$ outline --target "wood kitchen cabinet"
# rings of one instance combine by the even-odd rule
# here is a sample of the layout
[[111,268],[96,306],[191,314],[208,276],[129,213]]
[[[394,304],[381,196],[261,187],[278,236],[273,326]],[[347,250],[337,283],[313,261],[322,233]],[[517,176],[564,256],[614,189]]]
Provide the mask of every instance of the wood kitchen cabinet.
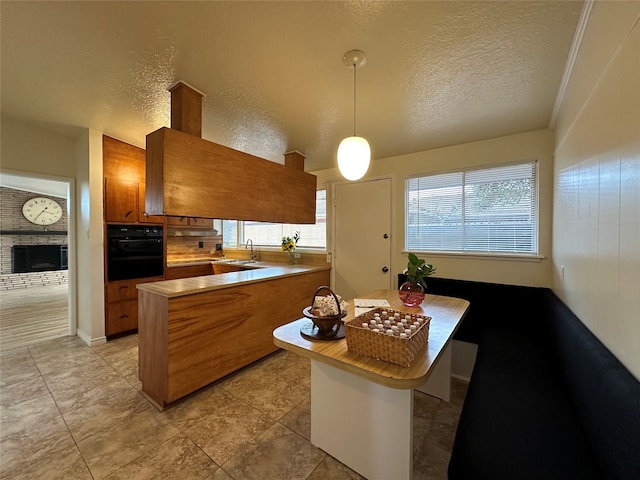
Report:
[[139,189],[138,182],[127,181],[114,177],[109,177],[104,179],[105,197],[105,216],[107,223],[116,222],[137,223],[139,218]]
[[106,290],[106,323],[105,334],[109,336],[137,329],[138,327],[138,298],[136,286],[141,283],[163,280],[163,277],[155,277],[142,280],[126,280],[107,283]]
[[208,263],[200,265],[176,266],[166,268],[165,273],[165,278],[166,280],[183,278],[187,278],[205,275],[210,275],[214,273],[211,264]]
[[242,271],[247,269],[236,266],[227,264],[220,264],[216,263],[212,265],[214,274],[220,274],[233,272],[237,272]]
[[104,185],[104,199],[105,221],[109,223],[127,223],[132,224],[141,223],[163,224],[163,216],[151,216],[146,213],[145,208],[146,155],[145,150],[107,136],[103,136],[103,163]]
[[213,219],[209,218],[192,217],[180,216],[166,216],[167,226],[174,227],[188,227],[192,228],[213,229]]

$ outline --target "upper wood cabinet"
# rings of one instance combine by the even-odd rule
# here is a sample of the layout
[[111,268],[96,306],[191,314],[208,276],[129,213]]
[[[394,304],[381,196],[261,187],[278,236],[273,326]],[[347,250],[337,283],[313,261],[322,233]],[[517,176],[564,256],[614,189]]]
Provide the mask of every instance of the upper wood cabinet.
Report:
[[213,219],[207,218],[191,217],[181,216],[183,217],[170,216],[166,217],[167,222],[167,226],[174,227],[187,227],[192,228],[213,229]]
[[123,180],[116,177],[107,177],[104,179],[105,203],[105,216],[107,222],[118,222],[137,223],[139,216],[139,187],[138,182],[134,181]]
[[103,136],[104,205],[106,222],[137,223],[163,223],[163,216],[152,216],[147,214],[145,210],[145,193],[146,159],[145,150],[107,136]]
[[150,213],[161,215],[187,216],[300,224],[315,224],[316,194],[316,177],[303,171],[302,164],[283,165],[226,147],[174,129],[162,128],[146,136],[147,206]]

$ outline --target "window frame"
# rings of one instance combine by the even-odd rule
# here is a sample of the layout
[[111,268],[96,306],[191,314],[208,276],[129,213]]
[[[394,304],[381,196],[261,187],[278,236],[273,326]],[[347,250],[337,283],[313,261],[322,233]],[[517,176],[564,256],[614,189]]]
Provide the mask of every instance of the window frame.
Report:
[[[329,251],[327,243],[328,235],[327,229],[328,213],[327,209],[328,205],[327,192],[328,188],[318,188],[315,192],[325,191],[325,239],[324,237],[325,247],[318,247],[300,246],[296,248],[296,251],[303,253],[313,253],[324,254]],[[237,244],[229,244],[223,239],[224,247],[228,249],[243,249],[247,238],[252,238],[245,235],[245,221],[241,220],[236,220],[236,232]],[[279,242],[277,245],[271,245],[255,243],[254,246],[264,251],[281,251],[281,246]],[[273,222],[264,222],[276,225],[290,225],[288,224],[281,224]],[[292,231],[284,235],[292,236],[296,232]],[[316,219],[317,217],[317,209],[316,211]]]
[[[540,198],[539,194],[540,186],[539,160],[535,158],[527,158],[515,161],[473,166],[463,168],[415,174],[405,177],[405,189],[404,236],[404,247],[401,253],[406,254],[413,252],[434,256],[458,258],[504,259],[505,260],[538,262],[545,258],[540,252]],[[409,248],[409,226],[408,217],[410,212],[409,201],[409,182],[414,179],[450,174],[462,174],[464,178],[468,173],[486,170],[497,169],[520,165],[533,165],[535,183],[533,193],[535,197],[534,209],[535,221],[535,252],[517,252],[470,250],[448,250],[414,249]],[[464,187],[465,183],[463,179],[460,185]]]

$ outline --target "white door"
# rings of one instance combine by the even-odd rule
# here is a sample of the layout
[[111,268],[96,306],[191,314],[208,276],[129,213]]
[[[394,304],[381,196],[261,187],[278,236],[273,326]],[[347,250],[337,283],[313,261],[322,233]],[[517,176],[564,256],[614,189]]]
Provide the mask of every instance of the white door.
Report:
[[391,179],[383,179],[336,185],[334,191],[335,218],[334,239],[334,280],[335,292],[347,300],[377,289],[392,289],[391,260]]

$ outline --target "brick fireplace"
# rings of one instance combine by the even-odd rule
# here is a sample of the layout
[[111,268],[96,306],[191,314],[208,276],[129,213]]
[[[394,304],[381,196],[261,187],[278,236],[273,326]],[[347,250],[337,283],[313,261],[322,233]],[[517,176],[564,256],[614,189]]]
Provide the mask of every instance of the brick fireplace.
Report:
[[64,212],[61,220],[53,225],[45,227],[33,224],[22,216],[22,205],[28,200],[36,196],[49,196],[0,186],[0,290],[4,290],[37,286],[65,284],[68,280],[67,261],[67,229],[68,223],[66,198],[53,197],[62,207]]

